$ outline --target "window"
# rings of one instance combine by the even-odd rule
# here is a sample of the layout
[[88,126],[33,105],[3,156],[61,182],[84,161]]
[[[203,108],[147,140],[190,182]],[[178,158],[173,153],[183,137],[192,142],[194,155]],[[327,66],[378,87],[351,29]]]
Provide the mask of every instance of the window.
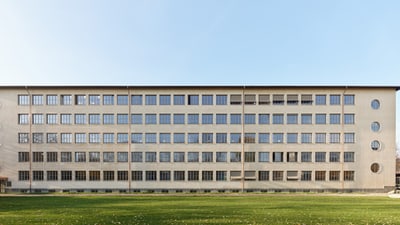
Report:
[[199,124],[199,114],[188,114],[188,124]]
[[344,181],[354,181],[354,179],[355,171],[344,171],[343,178]]
[[86,124],[86,114],[75,114],[75,124]]
[[268,181],[269,179],[269,171],[259,171],[258,176],[258,180],[261,181]]
[[202,133],[202,141],[203,145],[205,143],[213,143],[213,133]]
[[270,141],[270,134],[268,133],[259,133],[259,135],[258,139],[259,143],[269,143]]
[[304,124],[312,124],[312,114],[301,114],[301,123]]
[[278,94],[280,95],[275,94],[274,96],[273,94],[273,105],[284,105],[285,100],[284,99],[284,95]]
[[315,119],[315,124],[326,124],[326,114],[316,114]]
[[68,180],[72,180],[72,171],[61,171],[61,180],[64,181]]
[[101,101],[100,95],[89,95],[89,104],[92,105],[100,105],[100,99]]
[[371,172],[376,173],[378,173],[380,170],[380,165],[377,163],[373,163],[373,165],[372,163],[370,167],[371,171]]
[[103,136],[103,143],[108,144],[114,143],[114,133],[104,133]]
[[227,95],[216,95],[216,105],[227,105]]
[[255,152],[245,152],[245,162],[255,162]]
[[355,122],[355,115],[353,114],[344,114],[344,124],[354,124]]
[[159,123],[162,124],[171,124],[171,115],[169,114],[160,114],[159,117]]
[[57,181],[58,179],[58,171],[47,171],[46,173],[47,177],[47,181]]
[[160,181],[170,181],[171,179],[171,172],[169,171],[159,171],[160,177]]
[[19,133],[18,136],[18,143],[29,143],[29,133]]
[[380,101],[376,99],[375,99],[371,101],[371,108],[375,110],[376,110],[380,108]]
[[118,133],[117,136],[117,143],[128,143],[128,134],[126,133]]
[[241,124],[241,114],[230,114],[230,123],[233,124]]
[[244,118],[245,122],[245,124],[256,124],[256,114],[245,114]]
[[339,181],[340,179],[340,171],[329,171],[329,180],[332,181]]
[[142,181],[143,179],[143,172],[141,171],[132,171],[132,180],[135,181]]
[[232,94],[234,95],[230,95],[230,104],[233,105],[241,105],[242,101],[242,96],[240,95]]
[[216,162],[227,162],[227,152],[216,152]]
[[61,124],[71,124],[71,119],[72,115],[70,114],[61,114]]
[[32,135],[33,143],[38,144],[42,144],[43,142],[43,133],[33,133]]
[[353,133],[344,133],[344,143],[355,143],[355,134]]
[[160,105],[171,105],[171,96],[169,95],[160,95],[159,98]]
[[115,179],[115,172],[113,171],[103,171],[103,180],[106,181],[114,181]]
[[316,139],[315,142],[318,143],[326,143],[326,133],[316,133],[316,137],[315,135]]
[[114,162],[115,160],[114,156],[114,152],[103,152],[103,162]]
[[216,171],[216,181],[226,181],[227,179],[227,171]]
[[34,171],[36,170],[32,171],[33,176],[33,180],[36,181],[43,181],[44,179],[44,171]]
[[61,162],[72,162],[72,153],[70,152],[61,152]]
[[330,143],[340,143],[340,133],[330,133]]
[[202,95],[202,105],[213,105],[213,95]]
[[324,152],[315,152],[315,162],[326,162],[326,153]]
[[342,104],[340,102],[340,95],[330,95],[330,105],[338,105]]
[[191,144],[195,143],[199,143],[199,134],[197,133],[189,133],[188,136],[188,143]]
[[100,179],[100,171],[89,171],[89,180],[92,181],[99,181]]
[[18,105],[28,105],[30,104],[30,100],[29,95],[18,95]]
[[75,180],[78,181],[86,181],[86,171],[75,171]]
[[380,142],[376,140],[375,140],[371,142],[371,149],[375,151],[380,149]]
[[100,114],[89,114],[89,124],[100,124]]
[[261,105],[269,105],[270,103],[270,95],[266,94],[260,94],[259,96],[259,100],[258,104]]
[[141,152],[132,152],[131,154],[132,162],[143,162],[143,153]]
[[298,179],[298,171],[287,171],[287,180],[290,181],[297,181]]
[[283,162],[283,152],[273,152],[273,162]]
[[199,162],[199,153],[197,152],[188,152],[188,159],[187,157],[188,162]]
[[216,124],[227,124],[227,114],[216,114]]
[[282,114],[273,114],[273,124],[283,124],[284,122],[284,115]]
[[86,162],[86,153],[84,152],[75,152],[75,162]]
[[330,114],[330,124],[340,124],[340,114]]
[[296,133],[288,133],[287,136],[287,143],[291,144],[296,143],[298,143],[298,134]]
[[114,105],[114,95],[103,95],[103,105]]
[[47,105],[57,105],[58,103],[58,96],[56,95],[47,95],[47,100],[46,98]]
[[259,162],[269,162],[269,152],[259,152],[258,158],[259,156]]
[[86,143],[86,133],[75,133],[75,143]]
[[153,144],[157,143],[157,140],[156,133],[145,133],[145,143],[148,144]]
[[184,181],[185,179],[185,171],[174,171],[174,181]]
[[117,162],[128,162],[128,152],[117,152]]
[[244,139],[245,143],[255,143],[256,139],[256,134],[254,133],[245,133],[244,135]]
[[159,142],[162,143],[169,143],[167,144],[171,143],[171,134],[169,133],[160,133],[159,136]]
[[43,105],[43,96],[41,95],[33,95],[32,98],[32,104],[35,105]]
[[61,133],[61,143],[64,144],[68,143],[72,143],[72,134],[70,133]]
[[311,156],[312,158],[312,153],[310,152],[301,152],[301,162],[312,162]]
[[158,153],[161,155],[159,155],[160,159],[160,162],[171,162],[171,153],[169,152],[162,152]]
[[174,143],[179,143],[177,144],[184,143],[185,143],[185,134],[183,133],[174,133]]
[[131,105],[140,105],[144,104],[142,102],[142,95],[132,95],[131,98]]
[[354,152],[344,152],[344,162],[354,162],[355,160]]
[[312,173],[312,171],[301,171],[301,181],[311,181]]
[[202,181],[213,181],[213,171],[202,171]]
[[29,176],[29,171],[18,171],[18,177],[19,181],[25,181],[30,179]]
[[329,162],[340,162],[340,152],[330,152],[329,155]]
[[371,125],[371,130],[374,132],[378,132],[380,129],[380,123],[378,122],[372,122]]
[[93,144],[97,144],[100,143],[100,134],[98,133],[89,133],[89,143]]
[[145,155],[145,162],[157,162],[156,152],[146,152]]
[[304,105],[312,105],[313,101],[312,96],[311,94],[302,94],[301,97],[301,104]]
[[213,114],[202,114],[202,124],[213,124]]
[[157,124],[157,118],[156,114],[145,114],[145,124]]
[[114,114],[103,114],[103,124],[114,124]]
[[29,162],[30,158],[29,157],[29,152],[18,152],[18,162]]
[[231,133],[230,136],[230,143],[241,143],[241,134],[239,133]]
[[344,95],[344,104],[347,105],[354,105],[355,103],[355,95]]
[[176,124],[185,124],[185,115],[183,114],[173,114],[173,123]]
[[296,152],[287,152],[287,162],[297,162],[298,160],[298,153]]
[[174,105],[185,105],[185,95],[174,95]]
[[288,94],[287,97],[287,105],[298,105],[298,95],[294,94]]
[[301,143],[305,144],[312,143],[312,133],[302,133],[301,136]]
[[227,143],[227,133],[217,133],[216,136],[216,143],[220,144],[223,143]]
[[285,172],[281,171],[273,171],[273,180],[276,181],[283,181],[283,173]]
[[117,124],[127,124],[129,123],[129,119],[128,114],[117,114]]
[[283,140],[284,134],[282,133],[273,133],[273,137],[272,135],[273,140],[272,140],[274,144],[281,144],[285,141]]
[[18,124],[29,124],[29,115],[27,114],[19,114],[18,117]]
[[326,171],[315,171],[315,180],[318,181],[325,181],[326,179]]
[[269,124],[270,122],[270,115],[268,114],[259,114],[259,119],[258,117],[259,121],[258,120],[259,124]]
[[188,171],[188,181],[198,181],[199,179],[199,171]]
[[128,96],[126,95],[117,95],[117,105],[128,105]]
[[326,95],[316,95],[316,105],[326,105]]
[[100,152],[89,152],[89,162],[100,162]]
[[57,118],[57,114],[48,114],[46,115],[47,117],[47,124],[55,124],[59,123],[56,121],[58,121]]
[[174,152],[173,157],[174,155],[174,162],[185,162],[185,153],[183,152]]
[[255,105],[256,103],[256,95],[250,94],[249,95],[245,95],[245,104],[248,105]]
[[230,152],[230,162],[241,162],[241,152]]
[[43,114],[33,114],[32,117],[33,117],[32,122],[32,124],[43,124],[44,120],[43,122]]
[[188,95],[188,105],[199,105],[199,96],[197,95]]
[[287,114],[287,124],[298,124],[298,114]]
[[75,105],[86,105],[86,95],[75,95]]
[[58,152],[47,152],[46,155],[47,162],[58,162]]
[[61,95],[61,105],[71,105],[72,103],[72,96],[70,95]]
[[213,152],[202,152],[202,162],[213,162]]

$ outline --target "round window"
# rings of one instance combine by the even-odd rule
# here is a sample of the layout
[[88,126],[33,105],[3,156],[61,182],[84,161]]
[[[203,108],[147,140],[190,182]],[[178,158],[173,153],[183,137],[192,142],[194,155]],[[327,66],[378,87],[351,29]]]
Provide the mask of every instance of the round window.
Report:
[[380,168],[380,165],[378,163],[374,163],[372,164],[371,165],[371,170],[374,174],[375,173],[379,172]]
[[375,110],[380,108],[380,104],[379,100],[375,99],[371,102],[371,105],[372,109],[376,109]]
[[371,149],[374,150],[379,150],[380,148],[380,142],[376,140],[375,140],[371,142]]
[[380,126],[379,122],[372,122],[371,125],[371,130],[374,132],[378,132],[380,130]]

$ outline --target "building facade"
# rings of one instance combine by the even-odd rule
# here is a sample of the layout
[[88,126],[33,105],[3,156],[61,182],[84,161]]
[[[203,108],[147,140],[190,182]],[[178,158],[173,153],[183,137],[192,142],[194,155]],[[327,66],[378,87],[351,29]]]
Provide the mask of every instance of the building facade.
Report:
[[3,189],[10,191],[118,191],[126,192],[149,191],[173,192],[188,191],[388,191],[395,187],[396,136],[395,131],[396,87],[320,86],[79,86],[10,86],[0,88],[0,176],[4,182]]

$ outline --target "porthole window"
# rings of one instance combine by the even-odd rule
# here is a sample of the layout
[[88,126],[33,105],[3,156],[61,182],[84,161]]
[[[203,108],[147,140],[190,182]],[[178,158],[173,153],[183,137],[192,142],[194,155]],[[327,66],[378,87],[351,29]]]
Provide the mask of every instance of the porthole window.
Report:
[[376,140],[375,140],[371,142],[371,149],[374,150],[375,150],[375,151],[380,149],[380,142]]
[[371,102],[371,105],[372,109],[376,109],[375,110],[380,108],[380,104],[379,100],[375,99]]
[[374,132],[378,132],[380,130],[380,126],[379,122],[372,122],[371,125],[371,130]]
[[380,165],[377,163],[373,163],[372,165],[371,163],[371,168],[370,168],[373,173],[375,173],[379,172],[380,168]]

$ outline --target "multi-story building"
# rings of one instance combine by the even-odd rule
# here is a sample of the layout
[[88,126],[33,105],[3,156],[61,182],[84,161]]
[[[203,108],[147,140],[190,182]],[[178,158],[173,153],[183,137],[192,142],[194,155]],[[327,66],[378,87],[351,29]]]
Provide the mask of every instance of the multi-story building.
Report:
[[0,92],[0,176],[7,190],[26,191],[214,191],[388,191],[395,187],[395,108],[397,87],[357,86],[129,86],[2,86]]

